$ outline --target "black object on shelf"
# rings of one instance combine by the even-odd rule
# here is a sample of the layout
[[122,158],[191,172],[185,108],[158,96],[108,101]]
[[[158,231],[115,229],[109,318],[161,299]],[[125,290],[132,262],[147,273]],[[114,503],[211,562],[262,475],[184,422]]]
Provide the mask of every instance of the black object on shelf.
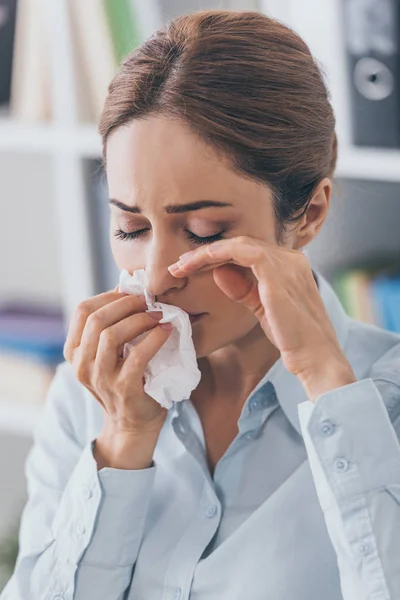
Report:
[[363,146],[394,148],[400,148],[400,0],[342,0],[342,14],[345,32],[346,54],[349,78],[353,141],[354,145]]
[[0,0],[0,105],[6,105],[10,103],[11,87],[12,65],[13,59],[16,16],[17,0]]

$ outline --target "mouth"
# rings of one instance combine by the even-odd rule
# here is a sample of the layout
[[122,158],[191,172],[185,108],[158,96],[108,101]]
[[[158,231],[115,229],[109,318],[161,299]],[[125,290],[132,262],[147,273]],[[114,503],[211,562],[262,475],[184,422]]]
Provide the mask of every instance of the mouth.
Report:
[[189,314],[189,318],[192,324],[193,323],[194,323],[201,319],[201,318],[207,314],[208,313],[199,313],[195,314],[187,313]]

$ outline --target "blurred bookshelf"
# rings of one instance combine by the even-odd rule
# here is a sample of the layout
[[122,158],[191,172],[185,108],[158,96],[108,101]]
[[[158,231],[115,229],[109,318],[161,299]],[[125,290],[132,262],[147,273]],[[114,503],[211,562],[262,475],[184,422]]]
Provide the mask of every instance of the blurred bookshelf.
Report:
[[[109,214],[106,179],[101,164],[101,140],[96,126],[108,85],[124,55],[148,37],[168,20],[186,12],[203,8],[217,8],[237,10],[258,10],[285,22],[302,36],[323,69],[334,106],[339,146],[334,193],[330,213],[320,233],[305,251],[311,262],[333,285],[346,311],[354,318],[400,332],[400,237],[397,232],[400,221],[400,148],[364,147],[355,144],[342,0],[203,0],[0,0],[0,170],[4,198],[13,200],[13,219],[6,210],[5,226],[0,221],[0,241],[5,240],[1,258],[10,263],[9,273],[16,272],[17,292],[0,290],[0,439],[31,440],[44,406],[46,394],[58,363],[62,361],[63,344],[72,312],[79,302],[116,285],[119,276],[108,245],[107,223]],[[31,203],[31,190],[44,202],[38,203],[39,220],[54,235],[42,251],[43,263],[37,265],[37,253],[33,252],[30,268],[34,273],[23,288],[17,273],[26,257],[9,250],[10,229]],[[4,578],[11,574],[16,552],[16,532],[6,546],[8,559]],[[22,303],[37,280],[42,282],[40,294],[27,303]],[[11,164],[24,175],[16,183],[9,174]],[[25,229],[25,247],[37,245],[37,240]],[[43,302],[50,295],[51,303]]]
[[[28,155],[45,157],[42,176],[51,178],[50,202],[53,208],[56,232],[54,249],[59,265],[59,279],[54,288],[63,317],[64,335],[73,310],[81,300],[116,286],[118,274],[108,247],[107,222],[108,215],[106,179],[101,167],[101,141],[96,125],[109,83],[123,57],[169,19],[185,12],[202,8],[230,8],[234,10],[258,10],[282,20],[298,32],[308,44],[324,71],[335,111],[339,144],[336,177],[339,192],[331,202],[333,215],[314,242],[305,251],[311,262],[335,285],[343,303],[359,318],[385,326],[394,321],[387,317],[373,318],[372,299],[378,295],[370,293],[369,308],[360,299],[350,302],[349,293],[357,298],[375,283],[371,272],[363,278],[358,274],[365,272],[375,256],[394,263],[390,271],[393,280],[400,251],[400,238],[392,224],[400,222],[400,148],[363,147],[353,144],[351,106],[343,27],[342,0],[325,0],[323,10],[319,0],[217,0],[88,0],[84,2],[77,0],[0,0],[4,5],[15,9],[13,58],[8,102],[4,102],[0,110],[0,156],[12,156],[16,164]],[[41,409],[40,404],[14,402],[0,387],[0,430],[29,433]],[[384,243],[379,248],[373,229]],[[340,234],[344,230],[347,236],[345,244]],[[381,268],[389,279],[388,268]]]

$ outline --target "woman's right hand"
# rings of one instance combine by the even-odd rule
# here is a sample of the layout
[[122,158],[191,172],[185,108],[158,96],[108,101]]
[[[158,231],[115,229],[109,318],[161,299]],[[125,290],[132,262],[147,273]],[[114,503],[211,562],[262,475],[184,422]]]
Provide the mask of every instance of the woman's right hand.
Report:
[[[158,323],[163,313],[153,313],[157,318],[146,312],[147,307],[143,298],[134,295],[121,293],[116,290],[99,294],[80,303],[72,315],[64,348],[64,358],[72,364],[76,377],[91,393],[102,406],[105,412],[105,428],[113,434],[121,434],[125,437],[142,437],[148,433],[160,432],[168,411],[144,391],[144,370],[149,361],[163,345],[170,335],[171,327],[166,328]],[[134,347],[130,351],[126,359],[122,358],[124,344],[147,331],[151,332]]]

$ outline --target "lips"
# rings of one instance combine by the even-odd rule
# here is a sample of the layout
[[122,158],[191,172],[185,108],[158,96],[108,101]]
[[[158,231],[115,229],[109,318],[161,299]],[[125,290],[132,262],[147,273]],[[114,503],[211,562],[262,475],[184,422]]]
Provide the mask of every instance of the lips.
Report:
[[207,314],[208,313],[203,313],[191,314],[187,313],[189,314],[189,318],[192,324],[193,323],[197,321]]

